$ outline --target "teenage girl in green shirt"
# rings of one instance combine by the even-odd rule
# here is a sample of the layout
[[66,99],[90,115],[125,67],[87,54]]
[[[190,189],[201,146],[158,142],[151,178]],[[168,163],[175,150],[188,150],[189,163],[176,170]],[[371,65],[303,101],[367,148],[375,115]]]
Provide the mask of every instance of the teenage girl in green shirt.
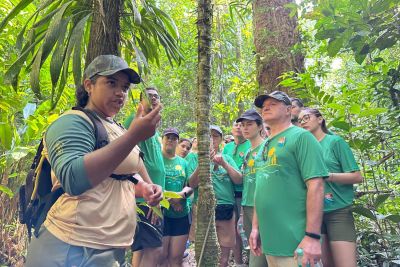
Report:
[[[261,135],[263,128],[262,118],[256,110],[250,109],[243,113],[236,121],[237,123],[241,123],[241,129],[244,139],[245,137],[249,141],[251,145],[244,155],[244,162],[242,166],[243,182],[243,192],[241,206],[242,204],[242,214],[240,214],[240,218],[243,222],[244,229],[248,239],[252,230],[252,221],[254,210],[254,198],[256,183],[256,173],[258,170],[259,166],[255,166],[255,158],[262,146],[264,140]],[[250,252],[249,261],[249,267],[263,267],[267,266],[267,263],[265,255],[257,256]]]
[[322,254],[323,266],[356,267],[356,235],[353,216],[351,209],[353,198],[353,184],[362,183],[362,177],[352,152],[347,143],[340,137],[336,135],[328,134],[325,120],[318,109],[305,108],[299,115],[299,122],[301,127],[311,132],[317,139],[320,143],[323,149],[324,159],[330,173],[328,179],[325,180],[324,216],[323,215],[322,230],[323,237]]
[[163,252],[159,264],[161,267],[168,266],[173,267],[182,266],[182,256],[185,250],[190,227],[189,216],[189,209],[187,201],[187,197],[192,193],[192,189],[186,186],[188,181],[189,176],[187,162],[182,158],[175,154],[179,139],[179,132],[174,128],[168,128],[163,132],[162,145],[162,151],[166,175],[165,186],[166,190],[178,193],[183,198],[177,199],[169,199],[170,204],[170,208],[164,212]]

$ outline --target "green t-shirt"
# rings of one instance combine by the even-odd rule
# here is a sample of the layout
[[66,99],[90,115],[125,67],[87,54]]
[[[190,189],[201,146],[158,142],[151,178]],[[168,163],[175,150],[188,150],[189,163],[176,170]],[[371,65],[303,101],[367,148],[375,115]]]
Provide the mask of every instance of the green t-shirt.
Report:
[[303,238],[306,226],[306,205],[307,195],[306,180],[318,177],[328,177],[328,172],[323,159],[322,149],[315,137],[309,132],[296,126],[292,126],[273,137],[265,141],[256,158],[256,165],[259,168],[256,174],[256,181],[255,204],[258,217],[262,248],[263,252],[268,255],[277,256],[293,256],[296,248]]
[[254,196],[256,185],[256,173],[259,167],[255,165],[255,159],[259,151],[263,144],[259,144],[256,148],[252,150],[250,149],[246,152],[244,165],[242,165],[243,183],[242,201],[240,205],[245,206],[253,207],[254,205]]
[[[227,172],[222,166],[218,166],[218,170],[214,170],[214,164],[211,164],[211,178],[213,183],[213,187],[216,199],[218,204],[235,204],[234,193],[233,183],[230,177]],[[224,160],[235,169],[239,170],[234,160],[228,155],[223,155]]]
[[[153,183],[159,185],[164,189],[165,187],[165,171],[163,159],[161,149],[161,144],[159,140],[159,134],[156,132],[153,136],[139,143],[138,145],[140,149],[144,155],[144,164],[149,175]],[[135,115],[131,115],[125,120],[124,124],[125,128],[129,128],[130,125]],[[136,202],[144,202],[144,198],[138,198]]]
[[[194,171],[195,171],[198,166],[198,154],[195,152],[190,152],[185,158],[185,159],[188,163],[188,170],[191,175]],[[193,193],[193,198],[192,203],[197,203],[198,195],[198,188],[194,188]]]
[[[348,144],[340,137],[336,135],[326,135],[320,142],[323,152],[325,163],[330,173],[347,173],[356,171],[360,171],[352,152]],[[342,184],[331,182],[326,182],[325,185],[324,211],[327,212],[346,207],[352,204],[354,196],[353,184]]]
[[[166,177],[165,180],[165,190],[170,191],[176,192],[180,192],[187,184],[189,175],[188,170],[188,165],[186,161],[182,158],[176,155],[173,159],[169,159],[165,157],[163,157],[165,168]],[[182,199],[181,202],[183,209],[183,211],[178,212],[173,209],[172,206],[165,212],[165,216],[172,218],[180,218],[185,216],[189,213],[189,209],[187,199]]]
[[[244,159],[245,154],[251,146],[251,144],[249,140],[247,140],[237,146],[235,142],[231,142],[225,145],[222,154],[225,154],[230,156],[235,162],[238,168],[241,169]],[[243,184],[234,184],[234,191],[237,192],[242,192],[243,188]]]

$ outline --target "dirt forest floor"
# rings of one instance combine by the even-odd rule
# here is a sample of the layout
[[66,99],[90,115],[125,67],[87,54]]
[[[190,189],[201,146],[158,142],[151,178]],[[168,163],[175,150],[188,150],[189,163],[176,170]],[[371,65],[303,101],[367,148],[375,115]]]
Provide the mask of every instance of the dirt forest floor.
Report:
[[[194,247],[193,243],[187,250],[189,253],[189,254],[183,261],[183,267],[193,267],[197,266],[196,264],[194,248]],[[229,264],[229,266],[237,266],[234,262],[232,252],[231,254]],[[242,257],[244,263],[248,262],[248,257],[246,252],[244,252]],[[246,263],[244,266],[248,266]]]

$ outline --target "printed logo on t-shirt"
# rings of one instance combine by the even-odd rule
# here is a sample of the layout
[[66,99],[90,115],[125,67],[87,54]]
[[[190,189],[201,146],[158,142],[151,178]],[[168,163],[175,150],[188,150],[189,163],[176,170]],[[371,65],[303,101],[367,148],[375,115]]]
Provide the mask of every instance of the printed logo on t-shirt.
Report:
[[250,159],[247,164],[247,165],[250,169],[249,173],[252,174],[256,173],[255,172],[255,170],[254,166],[255,162],[254,159]]
[[268,156],[267,165],[271,166],[272,165],[277,165],[277,162],[276,151],[275,147],[272,147],[268,152]]
[[334,201],[333,197],[333,193],[326,193],[324,197],[324,201],[325,205],[332,205]]
[[286,137],[283,137],[279,138],[278,142],[278,146],[281,147],[283,147],[286,141]]

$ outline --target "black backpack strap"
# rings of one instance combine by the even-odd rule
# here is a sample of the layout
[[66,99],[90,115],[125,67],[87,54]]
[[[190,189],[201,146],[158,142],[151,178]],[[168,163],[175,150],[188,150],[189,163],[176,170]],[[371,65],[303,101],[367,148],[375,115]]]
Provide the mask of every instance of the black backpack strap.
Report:
[[71,109],[81,111],[85,113],[91,121],[94,127],[95,136],[96,140],[95,149],[96,150],[103,147],[109,143],[108,135],[107,131],[104,126],[97,114],[91,110],[82,108],[80,107],[74,107]]
[[[104,126],[97,114],[93,111],[88,109],[86,109],[79,107],[73,107],[73,110],[78,110],[83,112],[88,116],[92,123],[94,127],[95,136],[96,140],[95,150],[96,150],[103,147],[109,143],[108,135],[107,131]],[[118,175],[113,173],[113,174],[109,175],[114,179],[121,181],[127,180],[132,182],[132,183],[136,184],[140,181],[134,177],[134,174],[126,174]],[[122,125],[114,121],[117,125],[123,129],[125,129]],[[144,153],[140,152],[140,156],[143,160],[143,154]]]
[[133,174],[124,174],[118,175],[113,173],[109,176],[116,180],[122,181],[127,180],[135,184],[135,185],[138,184],[139,180],[133,176],[135,175]]

